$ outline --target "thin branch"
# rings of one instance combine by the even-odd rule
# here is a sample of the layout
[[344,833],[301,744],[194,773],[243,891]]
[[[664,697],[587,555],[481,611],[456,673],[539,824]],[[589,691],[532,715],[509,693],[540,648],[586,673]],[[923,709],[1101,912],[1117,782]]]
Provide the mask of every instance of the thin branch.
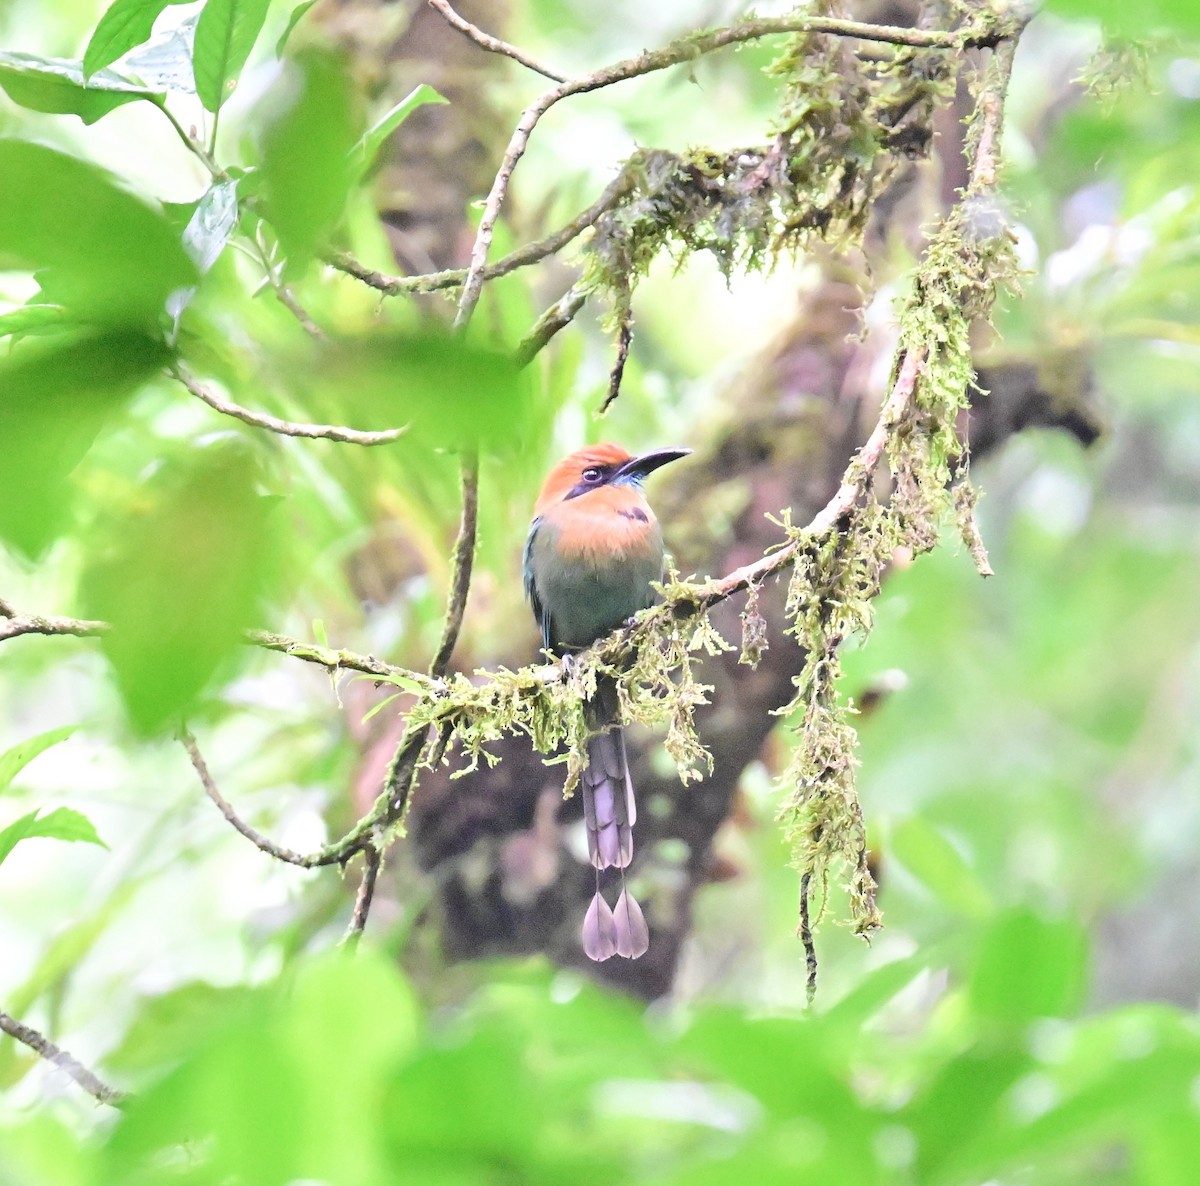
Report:
[[[496,279],[521,268],[534,264],[559,251],[593,225],[629,191],[634,181],[630,169],[623,169],[594,202],[550,235],[517,249],[484,269],[484,282]],[[333,252],[322,257],[326,263],[386,295],[431,293],[461,287],[467,278],[468,270],[463,268],[411,276],[389,275],[369,268],[347,253]]]
[[779,34],[802,33],[824,34],[922,48],[958,49],[999,44],[1008,32],[996,21],[954,32],[879,25],[827,17],[791,16],[748,20],[728,27],[689,35],[654,51],[647,51],[594,72],[566,80],[537,98],[525,108],[513,133],[492,184],[476,235],[455,321],[458,327],[468,324],[480,296],[494,230],[515,167],[526,150],[531,135],[540,120],[555,104],[573,95],[587,93],[695,59],[726,47]]
[[365,655],[343,649],[334,649],[300,641],[280,634],[259,630],[246,631],[245,641],[261,648],[281,653],[322,666],[332,672],[340,670],[353,670],[403,684],[410,683],[420,685],[427,693],[438,694],[445,691],[445,683],[426,674],[385,662],[370,655]]
[[366,844],[363,849],[364,867],[351,918],[341,944],[352,949],[356,947],[365,927],[373,899],[376,883],[382,864],[382,853],[375,844]]
[[341,426],[291,422],[263,413],[257,413],[226,400],[204,386],[177,363],[168,370],[191,394],[219,413],[233,417],[249,425],[267,430],[280,435],[311,439],[323,439],[369,447],[390,443],[405,433],[408,429],[402,428],[374,431],[363,431]]
[[446,0],[428,0],[429,4],[439,12],[450,25],[465,35],[484,50],[511,58],[531,70],[554,81],[565,82],[568,76],[552,70],[542,65],[519,49],[482,31],[459,15]]
[[266,282],[271,286],[278,300],[296,319],[307,334],[316,341],[324,341],[326,334],[301,305],[290,289],[283,281],[277,268],[273,263],[263,235],[263,224],[261,220],[256,226],[253,241],[260,263],[264,270]]
[[204,166],[214,182],[221,182],[229,180],[228,175],[216,162],[204,147],[192,136],[185,129],[175,116],[164,103],[157,107],[170,123],[181,141],[191,154],[195,156]]
[[[373,849],[381,860],[382,846],[374,839],[378,830],[401,819],[406,809],[424,741],[424,731],[404,735],[391,762],[383,790],[373,807],[342,839],[311,854],[300,854],[279,845],[243,821],[219,791],[191,734],[184,728],[178,733],[206,792],[232,826],[265,853],[287,863],[303,867],[343,863],[359,851],[369,854]],[[422,677],[435,694],[447,669],[459,636],[469,591],[477,531],[478,503],[478,459],[472,455],[462,459],[462,506],[459,531],[453,554],[453,575],[441,641],[427,677]],[[277,648],[310,659],[315,648],[305,648],[310,654],[300,653],[300,649],[285,645]],[[264,635],[250,640],[286,643],[281,637]],[[359,891],[367,894],[363,917],[364,923],[373,889]],[[326,654],[313,659],[329,667]]]
[[[260,630],[246,630],[243,640],[249,645],[284,654],[321,666],[330,671],[351,670],[374,676],[401,685],[417,685],[427,694],[438,695],[446,691],[445,683],[426,674],[385,662],[375,657],[344,649],[335,649]],[[20,613],[8,601],[0,600],[0,641],[28,634],[97,637],[112,628],[106,621]]]
[[[478,502],[478,457],[470,453],[462,458],[462,504],[459,530],[453,553],[453,574],[441,641],[430,667],[431,678],[438,679],[445,675],[459,636],[469,592],[477,534]],[[369,826],[390,825],[404,819],[428,730],[408,731],[401,739],[390,763],[382,792],[368,816],[355,827],[359,830],[370,822]],[[437,742],[439,759],[448,738],[444,736]]]
[[610,375],[608,390],[597,414],[603,416],[620,395],[621,385],[632,342],[634,320],[631,308],[626,308],[618,330],[617,341],[617,353]]
[[802,874],[800,885],[800,917],[799,934],[805,955],[806,973],[806,1003],[810,1007],[814,1004],[817,988],[818,963],[810,918],[811,871]]
[[243,821],[219,791],[193,736],[186,727],[181,727],[177,736],[184,747],[206,793],[233,827],[262,851],[285,863],[306,867],[319,862],[279,845]]
[[324,331],[311,317],[295,297],[290,288],[274,275],[271,282],[277,299],[296,319],[307,334],[315,340],[321,341],[325,339],[326,335]]
[[460,633],[468,595],[473,567],[477,530],[478,506],[478,457],[472,454],[463,457],[461,468],[462,504],[459,530],[453,553],[451,587],[440,645],[430,667],[430,676],[438,681],[445,675]]
[[67,1074],[75,1083],[99,1102],[117,1108],[121,1108],[129,1098],[127,1094],[108,1085],[70,1054],[51,1041],[38,1031],[16,1020],[0,1010],[0,1030],[23,1044]]
[[514,353],[514,360],[520,368],[527,366],[558,332],[571,323],[588,299],[588,291],[576,283],[555,304],[549,307],[521,340]]
[[29,634],[93,637],[101,634],[109,629],[109,624],[104,621],[45,616],[30,614],[19,614],[5,602],[1,615],[4,619],[0,624],[0,641]]

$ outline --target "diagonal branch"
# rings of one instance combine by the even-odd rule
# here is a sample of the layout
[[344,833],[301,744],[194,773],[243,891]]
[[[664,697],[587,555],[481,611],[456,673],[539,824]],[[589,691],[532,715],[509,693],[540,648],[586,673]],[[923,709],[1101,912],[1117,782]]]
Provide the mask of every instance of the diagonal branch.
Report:
[[16,1020],[0,1010],[0,1031],[20,1042],[67,1074],[74,1082],[100,1102],[118,1108],[122,1107],[129,1098],[127,1094],[108,1085],[70,1054],[36,1030]]
[[477,530],[478,506],[478,457],[473,455],[463,457],[461,471],[462,493],[462,506],[459,531],[453,551],[451,588],[440,645],[430,666],[430,676],[435,680],[440,680],[446,672],[460,633],[472,574]]
[[327,862],[318,861],[277,844],[241,819],[220,792],[199,749],[194,737],[186,727],[181,727],[177,736],[187,752],[205,792],[218,808],[227,821],[241,834],[263,852],[285,863],[305,867]]
[[452,27],[461,32],[486,51],[509,57],[533,71],[557,82],[565,82],[568,76],[552,70],[539,63],[529,55],[512,45],[482,31],[466,20],[452,8],[447,0],[428,0],[430,6],[437,10]]
[[363,849],[364,867],[351,918],[340,945],[355,948],[364,930],[372,903],[377,880],[382,864],[382,853],[379,847],[373,844],[366,844]]
[[[634,182],[631,172],[627,167],[605,188],[597,199],[562,227],[541,239],[517,249],[484,269],[484,282],[496,279],[555,254],[592,226],[628,192]],[[326,263],[385,295],[430,293],[461,287],[467,278],[468,270],[463,268],[411,276],[389,275],[369,268],[347,253],[335,252],[323,257]]]
[[558,301],[548,308],[520,341],[513,356],[518,368],[526,367],[540,351],[545,348],[555,335],[571,323],[587,301],[589,291],[579,283],[571,287]]
[[280,435],[312,439],[323,439],[369,447],[393,442],[406,432],[406,427],[379,431],[364,431],[338,426],[291,422],[263,413],[257,413],[224,399],[201,384],[177,363],[168,372],[183,385],[191,395],[200,400],[219,413],[233,417],[251,426],[265,429]]

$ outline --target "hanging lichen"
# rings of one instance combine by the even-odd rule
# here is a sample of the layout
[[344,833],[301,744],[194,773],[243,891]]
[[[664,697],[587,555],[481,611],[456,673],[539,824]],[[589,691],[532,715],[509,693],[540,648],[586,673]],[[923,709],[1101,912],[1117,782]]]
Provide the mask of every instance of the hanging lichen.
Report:
[[695,252],[709,252],[724,275],[770,267],[781,253],[796,253],[819,239],[845,249],[859,242],[874,202],[893,177],[897,163],[927,154],[932,135],[931,118],[935,103],[948,85],[947,52],[897,47],[875,59],[849,53],[844,40],[820,35],[800,35],[790,38],[782,55],[767,70],[781,81],[779,111],[771,123],[769,144],[725,151],[697,147],[683,155],[659,149],[640,150],[624,164],[624,197],[596,223],[586,250],[584,286],[608,299],[613,327],[628,325],[633,290],[658,257],[666,257],[679,267]]

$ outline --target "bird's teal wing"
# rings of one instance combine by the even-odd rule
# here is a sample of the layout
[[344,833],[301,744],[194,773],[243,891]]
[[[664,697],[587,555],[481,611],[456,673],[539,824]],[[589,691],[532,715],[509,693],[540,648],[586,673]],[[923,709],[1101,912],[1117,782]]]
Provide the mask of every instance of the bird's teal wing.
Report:
[[543,645],[546,650],[552,650],[551,636],[552,632],[552,624],[550,615],[540,595],[535,578],[533,559],[533,549],[535,538],[541,525],[541,516],[533,520],[523,553],[523,573],[525,594],[530,603],[542,635]]

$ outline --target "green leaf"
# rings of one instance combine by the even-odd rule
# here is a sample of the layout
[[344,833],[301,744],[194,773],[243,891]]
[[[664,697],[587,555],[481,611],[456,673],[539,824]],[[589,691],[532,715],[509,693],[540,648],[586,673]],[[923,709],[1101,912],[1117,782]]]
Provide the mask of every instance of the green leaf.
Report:
[[[182,234],[183,246],[201,275],[207,273],[219,258],[237,225],[239,213],[237,180],[216,182],[205,192],[189,220]],[[196,287],[176,289],[168,298],[167,311],[174,318],[177,329],[180,316],[196,292]]]
[[[195,82],[193,64],[193,47],[195,28],[201,12],[195,12],[180,21],[170,30],[154,36],[145,44],[137,47],[126,54],[122,62],[122,69],[140,79],[148,86],[171,93],[195,95]],[[172,0],[177,3],[187,0]]]
[[169,459],[145,489],[137,513],[113,515],[105,527],[109,545],[96,551],[82,578],[82,592],[89,611],[112,623],[100,643],[112,666],[131,721],[138,730],[148,734],[174,722],[239,647],[243,630],[258,623],[258,608],[267,591],[273,566],[273,539],[267,523],[270,501],[257,493],[258,468],[255,450],[244,438],[226,435],[184,456]]
[[361,723],[365,724],[370,720],[384,708],[405,693],[396,693],[388,696],[373,706],[362,718]]
[[275,51],[277,56],[282,57],[292,33],[302,18],[315,4],[318,0],[305,0],[292,10],[284,30],[277,41]]
[[[406,693],[419,696],[427,691],[426,685],[417,680],[407,676],[398,674],[382,675],[371,674],[360,677],[377,684],[387,683],[400,688]],[[375,706],[367,715],[367,720],[383,707],[382,703]],[[385,704],[396,697],[389,696]]]
[[968,992],[973,1008],[980,1016],[1006,1023],[1023,1023],[1037,1018],[1068,1015],[1080,1006],[1086,983],[1087,942],[1079,924],[1071,920],[1048,920],[1024,908],[1000,918],[983,938]]
[[245,989],[235,986],[217,986],[200,980],[182,985],[160,995],[141,1000],[136,1018],[115,1050],[105,1056],[106,1066],[124,1072],[146,1072],[172,1065],[189,1056],[215,1033],[226,1027],[245,998]]
[[[172,1024],[186,1057],[171,1074],[140,1091],[119,1119],[102,1154],[105,1172],[100,1181],[116,1183],[159,1181],[144,1175],[147,1160],[186,1141],[190,1159],[187,1173],[170,1177],[181,1182],[243,1182],[257,1186],[279,1186],[300,1179],[359,1186],[401,1180],[386,1172],[381,1154],[391,1117],[383,1110],[390,1076],[418,1041],[420,1020],[414,996],[390,960],[363,949],[352,959],[341,952],[302,964],[280,984],[261,991],[230,990],[220,1002],[201,992],[199,999],[178,1002],[189,1013],[198,1005],[203,1041]],[[213,1004],[224,1007],[224,1018],[214,1016]]]
[[924,961],[911,957],[889,963],[873,970],[821,1017],[821,1025],[828,1031],[858,1032],[882,1007],[915,979],[926,965]]
[[342,212],[354,176],[349,155],[359,127],[352,81],[344,60],[325,51],[307,50],[290,64],[283,86],[292,101],[266,126],[262,138],[262,176],[266,215],[276,232],[292,271],[301,269],[327,237]]
[[61,328],[67,319],[67,312],[62,306],[53,304],[29,304],[5,314],[0,314],[0,337],[36,333],[42,331]]
[[90,76],[149,39],[155,21],[165,8],[174,3],[184,3],[188,0],[114,0],[99,21],[85,49],[82,63],[84,75]]
[[232,93],[264,24],[271,0],[207,0],[197,23],[193,51],[193,57],[196,92],[206,110],[216,114]]
[[18,773],[40,754],[69,737],[75,730],[76,726],[63,726],[27,739],[0,754],[0,792],[7,790]]
[[20,52],[0,51],[0,86],[18,106],[44,113],[77,115],[86,124],[92,124],[116,108],[136,100],[150,100],[161,105],[165,95],[111,70],[100,70],[86,79],[81,64],[75,60],[41,57]]
[[230,180],[215,183],[204,193],[183,233],[183,246],[202,276],[216,263],[236,226],[238,217],[237,180]]
[[174,230],[162,215],[116,184],[100,169],[41,145],[0,138],[0,176],[3,180],[3,199],[0,203],[0,270],[46,270],[38,277],[43,290],[42,302],[64,304],[77,319],[112,326],[157,327],[168,293],[195,282],[196,273]]
[[[1003,1099],[1013,1086],[1034,1064],[1026,1050],[1002,1046],[998,1048],[972,1048],[951,1059],[896,1118],[915,1135],[918,1157],[914,1182],[936,1184],[986,1179],[987,1174],[962,1173],[964,1165],[973,1171],[980,1163],[968,1155],[980,1138],[1004,1119]],[[947,1172],[948,1165],[960,1172]]]
[[0,865],[20,841],[33,838],[49,838],[72,842],[86,842],[107,848],[88,819],[80,813],[68,808],[63,807],[55,809],[44,816],[39,816],[39,809],[25,815],[12,824],[0,831]]
[[445,104],[450,102],[432,87],[426,84],[420,84],[376,121],[362,136],[351,151],[356,180],[361,180],[374,163],[379,152],[390,135],[417,109],[428,104]]
[[315,400],[314,414],[381,428],[407,426],[409,430],[388,450],[424,467],[433,451],[477,451],[485,455],[513,457],[532,434],[532,422],[539,413],[537,401],[530,399],[531,372],[521,372],[507,354],[477,344],[437,327],[418,334],[373,334],[370,338],[343,343],[327,352],[323,371],[314,377],[323,387],[324,401]]
[[912,816],[892,830],[889,848],[908,870],[950,910],[974,919],[984,919],[992,913],[993,905],[989,895],[957,848],[939,831],[919,817]]
[[131,331],[90,332],[48,345],[40,341],[27,343],[0,360],[0,536],[34,559],[69,525],[73,491],[66,480],[107,422],[116,415],[141,384],[164,364],[169,354],[163,344]]

